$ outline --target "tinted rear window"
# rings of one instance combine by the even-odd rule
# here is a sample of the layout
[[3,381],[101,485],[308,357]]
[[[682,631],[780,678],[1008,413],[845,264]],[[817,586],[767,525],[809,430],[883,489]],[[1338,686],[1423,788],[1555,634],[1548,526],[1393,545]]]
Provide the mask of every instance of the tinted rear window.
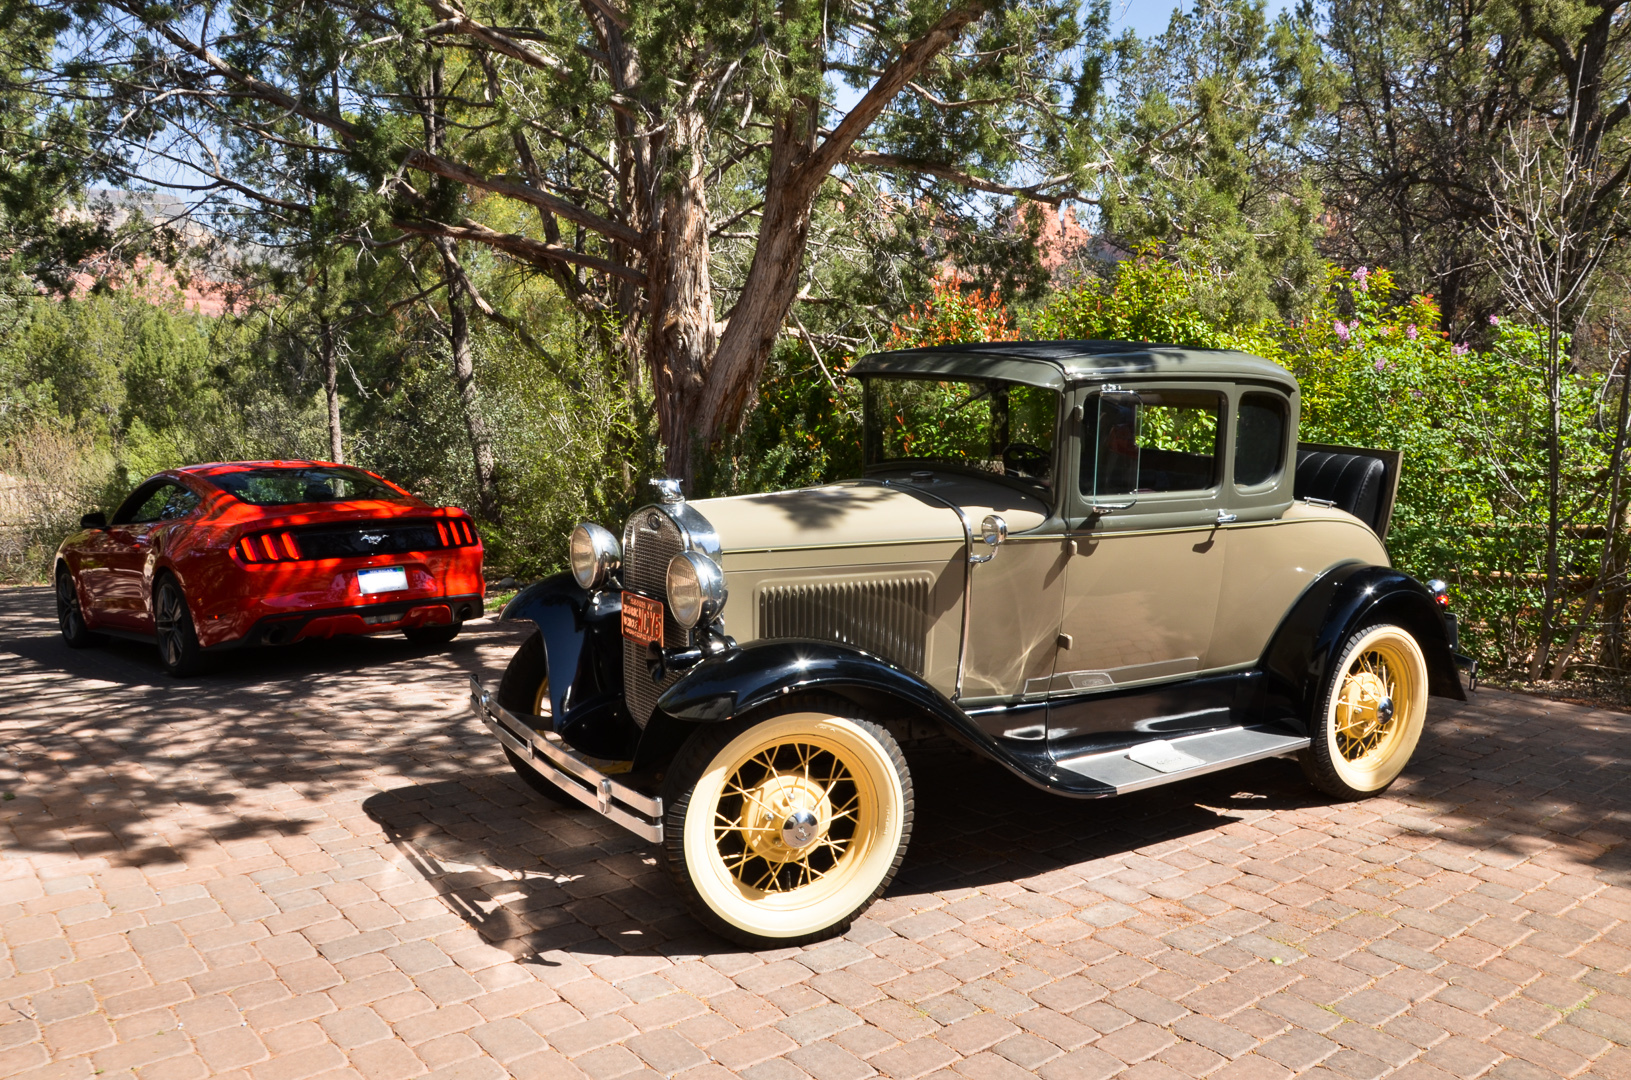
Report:
[[271,506],[365,500],[411,501],[408,496],[360,470],[338,466],[248,468],[238,471],[213,474],[206,477],[211,483],[244,502],[260,506]]
[[1284,455],[1288,417],[1287,403],[1275,394],[1249,393],[1242,396],[1239,408],[1236,432],[1235,481],[1238,486],[1253,486],[1266,483],[1279,473]]

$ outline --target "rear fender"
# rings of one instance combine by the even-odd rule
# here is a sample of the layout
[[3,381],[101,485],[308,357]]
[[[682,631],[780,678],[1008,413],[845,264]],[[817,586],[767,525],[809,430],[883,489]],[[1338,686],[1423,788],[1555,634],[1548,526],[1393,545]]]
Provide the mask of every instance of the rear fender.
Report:
[[525,588],[507,603],[501,617],[507,621],[532,621],[541,632],[550,682],[549,694],[557,733],[585,752],[626,759],[632,756],[632,743],[623,754],[610,752],[631,739],[626,710],[615,704],[622,695],[621,594],[614,589],[591,593],[579,587],[569,573],[560,573]]
[[1264,675],[1262,709],[1263,718],[1283,721],[1306,734],[1325,682],[1343,644],[1359,627],[1382,622],[1398,624],[1411,632],[1421,647],[1427,664],[1430,695],[1465,700],[1443,617],[1426,588],[1410,576],[1390,567],[1349,563],[1326,572],[1310,584],[1279,625],[1260,663]]

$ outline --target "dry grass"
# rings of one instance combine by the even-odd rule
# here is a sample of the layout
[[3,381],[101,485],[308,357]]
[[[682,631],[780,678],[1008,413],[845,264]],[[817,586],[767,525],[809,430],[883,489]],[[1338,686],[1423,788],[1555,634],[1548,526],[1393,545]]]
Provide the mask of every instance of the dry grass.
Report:
[[0,450],[0,581],[8,583],[37,583],[49,580],[53,554],[63,538],[73,532],[81,515],[97,507],[113,468],[112,459],[83,434],[41,424]]

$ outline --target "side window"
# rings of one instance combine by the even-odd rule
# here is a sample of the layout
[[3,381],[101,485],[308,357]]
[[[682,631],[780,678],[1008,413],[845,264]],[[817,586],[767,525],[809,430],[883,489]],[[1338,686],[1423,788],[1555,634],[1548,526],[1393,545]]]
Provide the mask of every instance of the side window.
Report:
[[177,485],[172,485],[166,489],[167,498],[159,514],[160,519],[166,521],[174,520],[187,516],[200,502],[200,496],[188,489]]
[[159,520],[159,515],[169,495],[170,482],[160,480],[141,486],[123,501],[113,514],[110,524],[117,525],[145,523]]
[[1217,392],[1190,390],[1141,390],[1136,393],[1107,392],[1089,401],[1084,418],[1083,459],[1080,473],[1082,493],[1091,496],[1200,491],[1217,484],[1223,396]]
[[1265,393],[1247,393],[1241,397],[1236,427],[1234,479],[1237,486],[1250,487],[1266,483],[1278,475],[1284,462],[1288,410],[1286,401],[1277,395]]
[[135,511],[129,522],[134,524],[159,522],[172,494],[172,485],[165,484],[154,489]]

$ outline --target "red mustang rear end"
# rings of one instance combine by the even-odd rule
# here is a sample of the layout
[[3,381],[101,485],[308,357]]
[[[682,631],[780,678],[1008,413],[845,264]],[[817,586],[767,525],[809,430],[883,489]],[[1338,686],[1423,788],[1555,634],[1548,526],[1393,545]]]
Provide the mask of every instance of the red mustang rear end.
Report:
[[59,549],[56,568],[57,606],[63,636],[72,647],[94,643],[103,633],[156,639],[164,665],[177,674],[196,669],[205,654],[244,645],[283,644],[305,639],[400,630],[417,644],[447,643],[457,634],[463,621],[483,614],[482,544],[470,517],[455,507],[436,508],[370,472],[325,462],[276,461],[202,464],[161,473],[144,482],[108,519],[91,513]]

